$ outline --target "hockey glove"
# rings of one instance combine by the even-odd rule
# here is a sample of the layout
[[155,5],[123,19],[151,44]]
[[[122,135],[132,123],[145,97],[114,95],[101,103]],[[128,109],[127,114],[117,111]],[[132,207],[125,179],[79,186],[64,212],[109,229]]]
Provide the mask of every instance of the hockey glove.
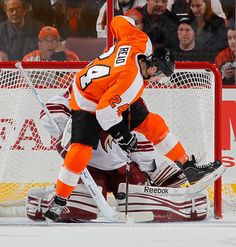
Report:
[[116,139],[115,139],[120,147],[122,149],[127,152],[133,151],[136,150],[137,146],[137,140],[136,135],[129,132],[125,133],[123,133],[120,138]]
[[127,127],[122,120],[121,122],[111,127],[107,132],[111,135],[121,148],[122,149],[127,152],[129,152],[135,150],[137,147],[137,139],[135,135],[135,134],[130,133],[129,129]]

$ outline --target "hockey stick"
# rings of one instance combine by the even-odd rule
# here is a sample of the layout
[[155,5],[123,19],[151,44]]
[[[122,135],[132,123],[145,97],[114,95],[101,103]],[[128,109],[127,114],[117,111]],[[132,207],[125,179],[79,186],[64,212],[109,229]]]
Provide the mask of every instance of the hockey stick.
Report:
[[[129,180],[130,168],[131,156],[131,152],[132,151],[128,150],[127,155],[126,172],[126,178],[125,182],[126,186],[125,201],[125,220],[128,220],[128,201],[129,185]],[[131,118],[130,107],[128,107],[128,114],[127,118],[128,124],[128,128],[130,131],[130,122]]]
[[127,154],[126,172],[126,178],[125,182],[126,186],[125,199],[125,219],[127,219],[128,215],[128,201],[129,185],[129,178],[130,168],[130,164],[129,164],[131,159],[130,156],[130,150]]
[[[98,188],[95,182],[87,169],[85,168],[83,172],[81,174],[81,178],[83,182],[86,186],[95,202],[105,218],[109,221],[113,222],[118,221],[118,218],[116,213],[109,205]],[[44,111],[47,115],[53,126],[60,136],[61,132],[57,125],[57,124],[44,103],[42,99],[33,85],[30,80],[23,68],[21,62],[17,62],[15,65],[18,70],[20,71],[33,94],[34,94],[37,100],[41,106]]]

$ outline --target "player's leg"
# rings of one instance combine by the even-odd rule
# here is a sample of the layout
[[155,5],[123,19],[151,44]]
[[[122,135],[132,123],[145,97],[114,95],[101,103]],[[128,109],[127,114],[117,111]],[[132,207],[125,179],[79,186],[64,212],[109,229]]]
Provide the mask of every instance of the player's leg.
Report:
[[56,194],[52,203],[49,209],[45,214],[45,217],[56,221],[66,204],[66,201],[75,187],[79,179],[81,173],[87,165],[92,156],[92,148],[97,147],[99,139],[100,127],[96,119],[95,115],[85,111],[81,110],[77,111],[72,111],[72,127],[71,144],[68,152],[65,157],[64,164],[61,168],[58,178],[56,186]]
[[153,142],[154,146],[161,153],[171,160],[175,162],[184,173],[190,183],[196,182],[208,174],[213,173],[217,175],[217,177],[221,175],[225,170],[220,161],[211,162],[207,163],[198,163],[192,154],[191,159],[190,159],[181,143],[169,130],[167,125],[164,120],[160,115],[148,112],[146,107],[141,100],[139,100],[133,104],[133,108],[131,105],[131,125],[134,130],[143,134],[149,141]]
[[[96,203],[93,199],[90,193],[87,188],[83,183],[80,178],[78,183],[75,187],[67,201],[66,207],[64,208],[57,221],[58,222],[79,222],[85,220],[89,220],[97,218],[97,215],[99,211]],[[50,203],[53,199],[55,193],[55,189],[53,186],[49,186],[45,188],[35,188],[31,189],[27,198],[26,207],[26,214],[29,219],[36,221],[41,221],[45,220],[44,214],[49,208]],[[87,168],[94,180],[98,187],[102,192],[104,198],[107,198],[108,186],[108,180],[111,176],[108,171],[104,171],[88,166]]]
[[[91,195],[81,180],[80,179],[78,184],[72,192],[70,196],[67,201],[66,208],[66,210],[63,210],[62,214],[60,216],[60,222],[75,222],[83,220],[87,220],[96,219],[98,215],[99,211],[97,206]],[[106,171],[103,171],[99,169],[88,166],[87,168],[94,180],[96,184],[102,191],[102,193],[105,199],[107,198],[108,186],[108,175]]]

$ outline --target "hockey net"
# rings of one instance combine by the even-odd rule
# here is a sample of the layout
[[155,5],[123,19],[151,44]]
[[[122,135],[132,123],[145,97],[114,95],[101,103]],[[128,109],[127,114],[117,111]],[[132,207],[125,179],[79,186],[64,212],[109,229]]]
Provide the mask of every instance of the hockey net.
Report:
[[[28,190],[33,187],[43,187],[55,182],[60,167],[63,162],[55,150],[55,141],[41,125],[39,121],[39,115],[41,107],[28,87],[14,63],[0,63],[1,68],[0,73],[1,80],[0,89],[1,98],[0,109],[0,204],[1,208],[0,215],[25,215],[23,209]],[[176,71],[168,83],[150,83],[144,93],[144,98],[150,111],[157,112],[163,116],[174,134],[181,140],[189,154],[199,154],[205,153],[207,162],[221,158],[220,141],[220,121],[221,83],[219,74],[213,65],[206,63],[178,63]],[[22,63],[25,70],[44,102],[53,96],[58,94],[67,88],[73,80],[75,73],[87,64],[80,62],[69,63],[65,62],[59,63],[55,62],[49,63],[40,62],[34,63]],[[219,218],[221,214],[221,180],[218,180],[214,187],[209,188],[210,198],[215,201],[215,213]],[[223,201],[225,209],[232,208],[235,203],[235,194],[234,185],[224,185]]]

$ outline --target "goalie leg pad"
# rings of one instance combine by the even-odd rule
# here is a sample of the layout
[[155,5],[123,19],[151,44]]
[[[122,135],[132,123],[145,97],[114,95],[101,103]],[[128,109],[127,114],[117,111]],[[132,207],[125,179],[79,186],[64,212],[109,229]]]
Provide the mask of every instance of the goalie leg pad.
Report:
[[32,220],[37,221],[45,221],[44,213],[48,210],[49,206],[51,203],[53,199],[54,193],[55,195],[54,184],[53,186],[49,186],[44,188],[32,188],[29,192],[29,194],[26,200],[26,216]]
[[97,206],[89,192],[84,184],[78,184],[67,201],[67,203],[66,208],[65,208],[60,216],[60,222],[73,222],[77,220],[75,219],[84,219],[88,220],[97,218],[98,210]]
[[160,169],[157,169],[151,173],[149,171],[148,173],[151,179],[151,181],[156,185],[154,186],[173,187],[179,187],[182,185],[186,184],[187,180],[187,179],[181,170],[175,165],[174,166],[170,165],[165,161],[160,165]]
[[[157,222],[165,222],[188,221],[196,221],[205,219],[207,217],[209,208],[209,201],[206,194],[187,194],[177,195],[165,193],[165,189],[164,187],[160,193],[149,193],[151,192],[145,193],[145,186],[135,185],[129,185],[128,208],[128,213],[137,212],[152,212],[153,216],[150,221]],[[116,209],[120,212],[125,212],[125,197],[117,199],[117,204]],[[120,184],[119,189],[119,193],[125,195],[125,184]],[[155,187],[152,187],[154,192],[155,191]],[[160,187],[156,187],[160,190]]]
[[[67,201],[67,204],[62,213],[60,217],[59,222],[75,222],[76,219],[93,219],[97,218],[98,210],[97,206],[87,189],[85,185],[79,183],[75,188],[70,197]],[[43,188],[31,189],[27,198],[26,205],[26,214],[29,219],[36,221],[45,221],[44,213],[47,211],[52,201],[55,194],[54,186],[48,186],[50,187]],[[98,188],[101,189],[101,187]]]

